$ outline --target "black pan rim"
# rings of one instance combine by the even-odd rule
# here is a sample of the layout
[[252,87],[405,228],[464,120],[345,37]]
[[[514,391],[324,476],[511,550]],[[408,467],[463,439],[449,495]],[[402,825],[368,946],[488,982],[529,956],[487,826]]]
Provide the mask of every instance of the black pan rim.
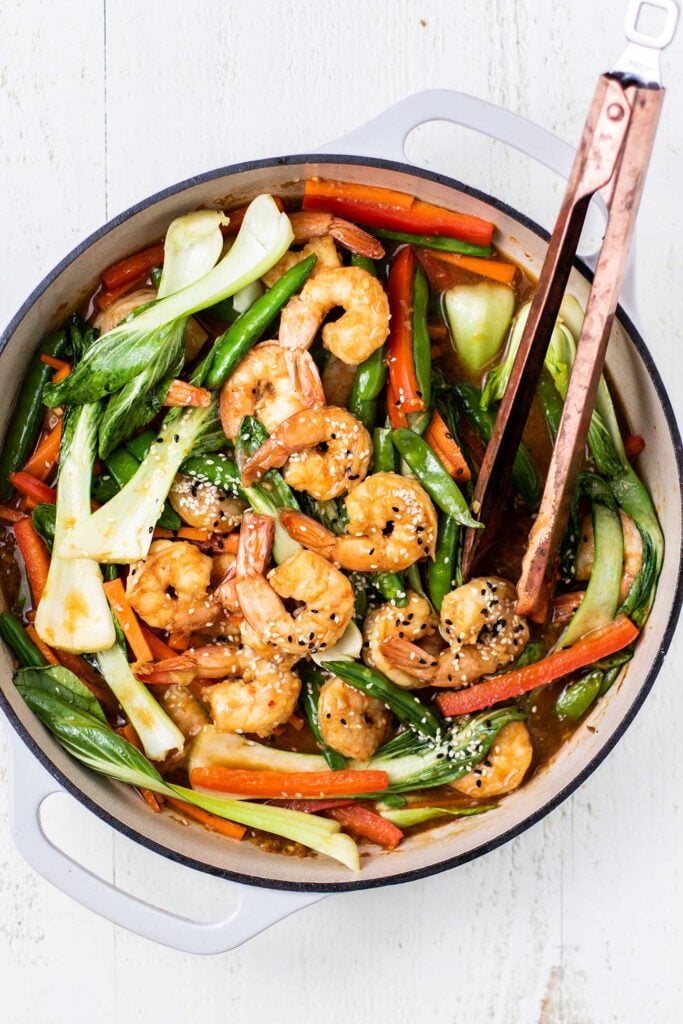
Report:
[[[170,849],[123,823],[80,790],[52,761],[19,719],[0,688],[0,706],[17,734],[50,775],[71,795],[101,819],[128,838],[176,863],[226,880],[259,888],[321,894],[361,890],[405,883],[438,874],[469,862],[504,845],[536,824],[574,793],[596,770],[623,736],[637,715],[653,686],[673,637],[683,602],[683,541],[679,554],[676,582],[669,615],[658,651],[641,686],[616,729],[586,766],[562,789],[512,828],[464,853],[417,869],[379,878],[332,883],[299,882],[255,877],[208,864]],[[547,242],[549,233],[534,221],[502,201],[448,176],[400,162],[379,158],[313,153],[291,155],[241,162],[197,175],[162,190],[130,207],[92,233],[61,260],[31,292],[0,336],[0,355],[31,308],[70,263],[113,229],[156,203],[197,185],[241,172],[271,167],[313,163],[331,163],[373,167],[401,172],[435,182],[477,198],[515,219]],[[683,442],[668,394],[648,347],[626,311],[619,305],[616,314],[643,362],[665,413],[675,454],[679,484],[683,493]],[[578,256],[573,265],[590,281],[594,278],[591,269]]]

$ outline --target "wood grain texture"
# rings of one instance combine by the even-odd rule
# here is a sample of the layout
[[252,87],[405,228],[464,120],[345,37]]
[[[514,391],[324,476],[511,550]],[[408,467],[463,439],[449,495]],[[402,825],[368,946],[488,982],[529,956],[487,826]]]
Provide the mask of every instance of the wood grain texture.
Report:
[[[525,835],[485,858],[456,871],[407,886],[331,898],[277,926],[230,955],[201,960],[156,947],[101,921],[56,892],[28,869],[13,848],[6,824],[6,769],[0,756],[0,1018],[4,1024],[80,1024],[96,1017],[101,1024],[278,1020],[282,1024],[339,1021],[452,1024],[602,1024],[608,1022],[679,1024],[683,983],[679,972],[683,909],[683,757],[677,728],[683,708],[678,666],[683,647],[679,638],[642,713],[612,755],[571,800]],[[578,137],[596,74],[620,52],[623,0],[574,0],[561,4],[538,0],[304,0],[169,0],[159,5],[127,0],[6,0],[0,7],[0,318],[5,323],[34,284],[69,248],[105,219],[149,193],[196,172],[253,157],[305,150],[344,133],[409,93],[433,86],[457,88],[510,107],[574,142]],[[683,69],[681,38],[665,62],[669,95],[643,204],[639,242],[642,320],[680,414],[683,374],[680,271]],[[54,829],[100,873],[126,887],[210,918],[230,895],[220,882],[178,869],[131,845],[67,801],[50,813]],[[431,124],[416,131],[408,144],[411,158],[500,195],[546,224],[552,222],[560,185],[517,154],[458,130]]]

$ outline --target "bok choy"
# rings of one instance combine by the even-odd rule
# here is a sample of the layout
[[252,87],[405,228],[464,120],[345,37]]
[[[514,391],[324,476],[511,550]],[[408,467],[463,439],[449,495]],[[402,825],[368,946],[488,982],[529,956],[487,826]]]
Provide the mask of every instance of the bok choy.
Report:
[[444,306],[454,345],[462,364],[472,373],[479,373],[498,355],[512,318],[515,302],[514,291],[506,285],[492,282],[482,282],[472,285],[456,285],[445,293]]

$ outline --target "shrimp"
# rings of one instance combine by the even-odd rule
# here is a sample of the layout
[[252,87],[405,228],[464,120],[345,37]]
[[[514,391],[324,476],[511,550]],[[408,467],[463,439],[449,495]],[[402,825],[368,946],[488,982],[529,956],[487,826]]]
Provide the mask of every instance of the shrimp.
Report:
[[296,243],[319,237],[330,236],[344,248],[349,251],[373,259],[381,259],[384,255],[384,248],[377,239],[353,223],[324,212],[310,211],[305,210],[288,214]]
[[281,509],[280,519],[287,532],[302,545],[346,569],[364,572],[399,571],[407,568],[419,559],[433,555],[437,528],[436,512],[430,498],[417,481],[394,473],[381,472],[371,475],[351,491],[345,502],[347,517],[346,535],[337,536],[316,521],[293,509]]
[[180,515],[184,522],[193,527],[219,533],[229,533],[239,525],[246,504],[242,499],[224,494],[218,487],[200,479],[179,473],[175,478],[168,496],[172,508]]
[[252,651],[244,649],[241,659],[241,669],[239,677],[205,687],[204,695],[210,707],[212,717],[218,732],[253,733],[261,737],[269,736],[279,726],[287,722],[295,710],[301,689],[301,682],[298,675],[290,669],[265,659],[255,657]]
[[262,277],[263,282],[270,288],[285,273],[310,255],[316,255],[316,261],[310,275],[311,277],[315,276],[325,269],[336,269],[342,265],[333,238],[328,234],[321,237],[313,237],[302,249],[295,251],[290,250],[268,271]]
[[[643,556],[642,537],[632,518],[622,511],[620,513],[623,537],[623,564],[619,595],[619,603],[623,602],[642,567]],[[586,581],[591,577],[595,555],[594,537],[592,519],[589,514],[583,517],[581,525],[581,536],[576,556],[574,576],[577,580]]]
[[327,405],[348,408],[350,402],[356,375],[357,365],[344,362],[331,354],[327,361],[322,374],[322,383]]
[[324,405],[325,399],[318,371],[308,352],[285,352],[276,342],[268,341],[255,346],[245,357],[221,388],[219,406],[222,425],[226,436],[233,441],[237,435],[240,422],[245,415],[256,415],[269,432],[293,414],[307,407]]
[[354,364],[362,362],[384,343],[388,335],[390,314],[388,299],[380,281],[362,268],[353,266],[321,271],[317,276],[308,280],[299,295],[292,298],[282,311],[279,342],[285,349],[304,350],[310,346],[325,316],[335,307],[342,307],[345,311],[341,318],[324,326],[322,333],[323,345],[344,362]]
[[453,788],[471,798],[487,799],[508,793],[520,786],[533,759],[533,747],[528,727],[522,721],[513,721],[504,726],[498,734],[486,758],[471,771],[450,784]]
[[521,653],[529,639],[529,631],[525,620],[515,614],[516,590],[511,583],[498,577],[478,577],[451,592],[443,599],[439,630],[450,646],[437,657],[428,657],[421,648],[401,636],[390,637],[381,643],[381,653],[395,667],[415,677],[422,685],[455,686],[470,684],[510,663]]
[[212,566],[212,559],[189,542],[160,540],[152,544],[147,558],[135,564],[130,570],[126,585],[126,592],[129,602],[144,621],[153,627],[169,631],[188,632],[210,624],[220,616],[220,606],[210,589]]
[[271,468],[284,466],[284,478],[291,487],[305,492],[322,501],[336,498],[346,493],[364,479],[369,467],[373,449],[371,437],[361,422],[345,409],[329,407],[299,411],[274,429],[270,437],[246,462],[242,471],[242,480],[245,486],[249,486]]
[[323,742],[345,756],[361,761],[369,760],[385,738],[390,718],[390,714],[381,701],[367,696],[344,682],[334,675],[324,683],[320,690],[317,710],[320,730]]
[[116,300],[107,308],[97,313],[92,322],[93,326],[98,329],[101,335],[106,334],[119,324],[132,312],[141,306],[156,299],[157,293],[155,288],[142,288],[127,294]]
[[[435,634],[438,624],[438,619],[429,601],[412,590],[407,592],[406,606],[399,608],[389,602],[383,604],[369,612],[363,623],[363,659],[366,664],[377,669],[399,686],[406,688],[414,688],[416,684],[415,673],[411,672],[412,662],[407,672],[396,666],[383,652],[382,645],[389,638],[405,639],[417,648],[418,641]],[[425,652],[421,652],[418,659],[431,664],[434,659]]]
[[[241,529],[236,587],[240,607],[247,622],[257,634],[261,642],[275,645],[283,651],[302,656],[331,646],[342,636],[355,611],[353,590],[347,577],[318,554],[303,550],[299,551],[269,573],[267,577],[252,568],[252,552],[258,571],[261,549],[272,544],[272,518],[248,513]],[[293,613],[288,611],[284,603],[289,598],[301,604]]]

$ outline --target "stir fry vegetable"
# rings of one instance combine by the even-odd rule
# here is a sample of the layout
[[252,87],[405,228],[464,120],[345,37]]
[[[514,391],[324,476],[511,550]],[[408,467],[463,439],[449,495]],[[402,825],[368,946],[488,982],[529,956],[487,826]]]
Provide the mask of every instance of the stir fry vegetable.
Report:
[[492,246],[494,224],[381,186],[313,179],[306,182],[301,210],[264,194],[236,211],[199,210],[173,220],[163,239],[104,268],[89,324],[75,316],[38,348],[17,402],[0,460],[0,546],[4,566],[0,635],[16,661],[15,684],[28,705],[70,754],[95,771],[133,787],[153,813],[179,816],[228,840],[303,846],[357,872],[363,843],[393,851],[426,824],[456,830],[522,784],[605,696],[629,660],[654,598],[664,542],[652,502],[631,463],[646,443],[635,434],[624,440],[607,382],[602,380],[554,595],[554,622],[536,625],[517,615],[515,581],[563,406],[583,313],[571,296],[564,299],[527,432],[515,460],[504,525],[482,548],[482,575],[462,579],[463,529],[478,526],[472,488],[523,333],[531,281]]

